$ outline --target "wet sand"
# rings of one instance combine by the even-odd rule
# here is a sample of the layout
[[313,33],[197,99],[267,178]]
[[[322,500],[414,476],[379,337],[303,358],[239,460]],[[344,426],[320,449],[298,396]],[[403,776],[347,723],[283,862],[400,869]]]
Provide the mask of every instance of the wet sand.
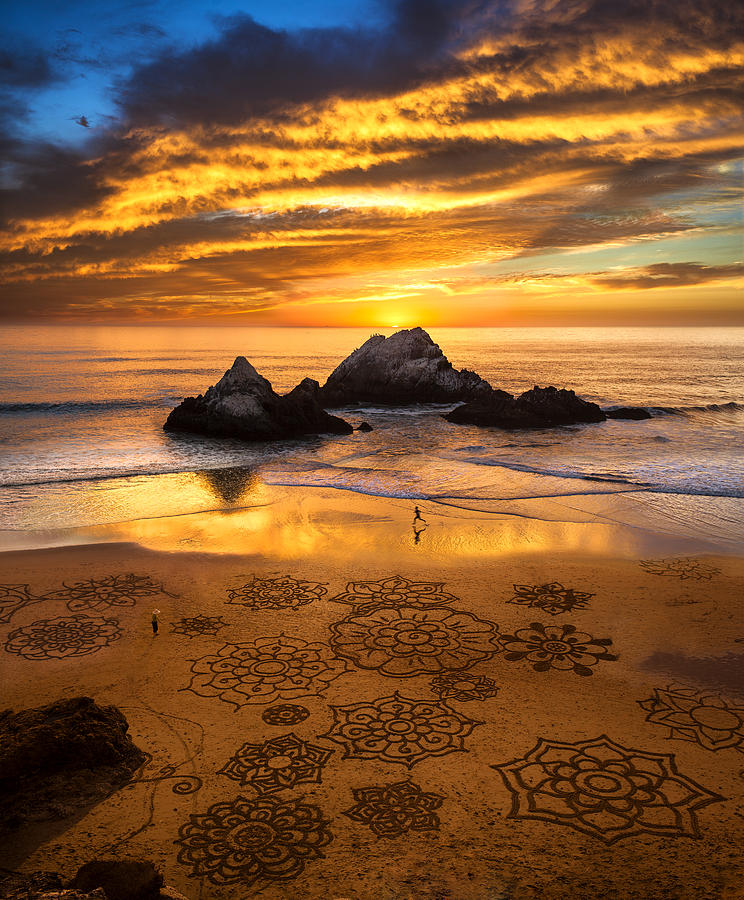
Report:
[[[82,694],[125,711],[134,741],[152,757],[133,783],[75,820],[24,831],[0,851],[0,865],[23,870],[50,869],[69,875],[93,856],[146,856],[162,867],[166,880],[189,898],[457,898],[732,898],[744,896],[744,625],[741,612],[744,559],[703,553],[691,545],[609,523],[547,521],[551,516],[493,516],[419,503],[427,528],[414,535],[413,504],[329,491],[274,491],[252,510],[157,519],[89,530],[63,547],[0,554],[2,596],[2,705],[18,709]],[[159,609],[159,635],[151,630],[152,609]]]

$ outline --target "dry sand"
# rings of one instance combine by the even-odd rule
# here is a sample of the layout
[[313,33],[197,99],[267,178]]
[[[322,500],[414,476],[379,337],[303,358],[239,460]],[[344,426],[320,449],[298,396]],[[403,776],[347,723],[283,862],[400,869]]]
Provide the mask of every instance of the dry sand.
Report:
[[[125,711],[134,741],[152,757],[136,781],[77,819],[25,831],[0,851],[0,865],[27,871],[46,868],[70,875],[93,856],[145,856],[162,867],[166,880],[189,898],[457,898],[744,898],[744,623],[741,611],[744,559],[704,555],[622,527],[491,516],[421,504],[428,526],[415,541],[412,503],[350,496],[326,491],[274,491],[266,504],[250,511],[138,522],[87,533],[100,543],[0,554],[0,585],[13,586],[3,599],[2,705],[18,709],[82,694]],[[152,609],[159,609],[159,635],[151,631]]]

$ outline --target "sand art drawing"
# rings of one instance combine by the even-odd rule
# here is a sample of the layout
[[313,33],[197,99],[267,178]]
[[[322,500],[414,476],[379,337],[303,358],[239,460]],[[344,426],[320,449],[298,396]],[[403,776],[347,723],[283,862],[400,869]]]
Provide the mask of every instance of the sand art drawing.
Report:
[[254,576],[253,580],[235,589],[227,590],[228,604],[240,605],[255,609],[297,609],[314,601],[327,593],[325,584],[301,580],[286,575],[274,578],[261,578]]
[[191,868],[190,877],[205,877],[215,885],[240,884],[248,888],[261,879],[272,881],[287,881],[300,875],[308,862],[324,856],[322,849],[334,839],[319,806],[296,800],[283,801],[270,797],[246,798],[238,795],[234,800],[212,804],[204,814],[193,814],[179,830],[177,861]]
[[333,602],[343,603],[352,606],[355,614],[363,614],[371,612],[380,607],[418,607],[425,608],[445,606],[458,601],[457,597],[443,590],[444,582],[421,582],[411,581],[397,574],[377,581],[349,582],[345,591],[329,599]]
[[610,638],[595,638],[587,633],[577,631],[573,625],[544,625],[540,623],[531,623],[529,627],[519,629],[512,635],[501,635],[501,644],[505,652],[504,658],[509,661],[528,661],[536,672],[547,672],[552,669],[563,671],[572,671],[579,676],[589,676],[593,674],[592,669],[600,660],[615,661],[619,658],[606,650],[613,643]]
[[[141,785],[146,785],[145,807],[146,817],[138,826],[118,838],[106,848],[106,852],[115,852],[151,826],[155,818],[155,799],[158,788],[165,783],[170,784],[172,794],[178,796],[194,796],[203,786],[202,778],[195,774],[178,771],[186,766],[196,769],[195,761],[203,751],[205,733],[202,725],[194,720],[160,712],[147,705],[135,707],[122,707],[122,711],[135,718],[142,716],[149,721],[146,727],[150,732],[157,732],[160,738],[175,739],[175,753],[184,756],[179,762],[169,762],[154,768],[157,763],[154,756],[148,752],[146,761],[123,787],[122,790],[132,790]],[[187,731],[193,731],[196,737],[188,739]]]
[[351,789],[356,805],[342,813],[353,821],[366,825],[377,837],[395,838],[411,831],[430,831],[439,829],[440,821],[436,811],[441,807],[444,797],[432,792],[424,792],[420,786],[409,781],[405,781],[381,786],[374,786]]
[[664,576],[676,577],[683,580],[710,580],[715,575],[720,574],[720,569],[704,563],[692,557],[672,558],[653,560],[640,560],[639,565],[650,574]]
[[567,613],[588,607],[588,602],[595,594],[576,590],[571,588],[565,588],[560,582],[553,582],[540,585],[513,584],[514,596],[506,602],[526,607],[539,609],[553,616]]
[[245,742],[218,772],[237,782],[242,786],[250,785],[259,794],[268,794],[304,783],[321,783],[322,769],[335,751],[318,746],[299,738],[293,732],[258,743]]
[[648,714],[645,721],[668,728],[668,738],[693,742],[708,750],[735,749],[744,754],[744,705],[736,706],[717,693],[704,691],[682,685],[673,684],[665,689],[654,689],[652,697],[637,701]]
[[480,722],[470,719],[442,703],[426,699],[408,698],[396,692],[392,695],[342,706],[330,706],[335,721],[329,731],[319,736],[344,746],[344,758],[375,759],[386,762],[403,764],[408,768],[427,758],[465,750],[464,740]]
[[492,622],[480,619],[470,613],[454,611],[448,608],[401,607],[379,607],[363,615],[353,613],[341,621],[331,624],[331,645],[338,655],[350,659],[358,668],[373,669],[384,675],[401,678],[444,671],[465,669],[500,652],[497,628]]
[[275,706],[269,707],[262,712],[262,720],[267,724],[274,726],[289,726],[298,724],[306,720],[310,716],[310,711],[306,706],[291,704],[280,704]]
[[461,702],[474,701],[484,701],[497,695],[499,688],[495,681],[485,676],[479,675],[470,675],[463,671],[455,671],[441,674],[432,679],[430,686],[432,691],[444,700],[453,699]]
[[216,654],[207,655],[192,661],[191,671],[193,676],[189,685],[181,690],[191,691],[199,696],[217,698],[234,706],[236,710],[247,704],[268,704],[280,699],[291,699],[303,696],[321,695],[329,683],[347,671],[347,663],[334,656],[327,644],[313,643],[281,634],[274,637],[263,637],[254,641],[235,644],[226,643]]
[[154,581],[148,576],[140,576],[131,574],[111,575],[72,584],[63,583],[63,587],[46,595],[47,599],[57,599],[64,600],[71,611],[107,609],[113,607],[134,607],[137,601],[143,598],[161,594],[173,597],[177,596],[166,591],[162,584]]
[[212,617],[203,615],[198,615],[191,617],[184,618],[175,623],[171,623],[171,633],[184,635],[189,638],[200,636],[216,636],[218,631],[223,627],[227,627],[231,624],[224,622],[221,616]]
[[569,743],[541,739],[523,758],[491,767],[499,772],[512,796],[511,818],[534,819],[568,826],[608,844],[634,835],[647,834],[664,837],[701,838],[696,812],[709,804],[725,799],[678,772],[674,756],[633,749],[615,743],[604,734],[594,739]]
[[18,654],[29,660],[42,660],[63,659],[93,654],[119,639],[122,634],[118,620],[99,617],[90,617],[82,614],[40,620],[19,628],[9,634],[4,648],[6,652]]
[[28,584],[2,584],[0,587],[0,624],[4,624],[9,623],[13,615],[21,609],[29,605],[40,602],[47,598],[44,596],[37,596],[30,593]]

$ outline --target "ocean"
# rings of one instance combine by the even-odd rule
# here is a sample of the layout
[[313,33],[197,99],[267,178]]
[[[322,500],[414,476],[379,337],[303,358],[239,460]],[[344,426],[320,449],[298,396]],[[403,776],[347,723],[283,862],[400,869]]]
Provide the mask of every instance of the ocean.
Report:
[[244,355],[281,393],[309,375],[322,383],[336,365],[373,333],[367,328],[297,328],[122,326],[7,326],[0,336],[0,542],[15,536],[241,506],[257,483],[331,488],[429,504],[429,508],[465,508],[491,514],[522,512],[540,498],[556,498],[565,510],[586,509],[581,498],[606,497],[602,515],[703,538],[724,549],[740,548],[744,533],[744,328],[576,328],[428,329],[455,367],[474,369],[495,387],[517,393],[536,385],[573,388],[579,396],[603,405],[655,406],[657,414],[647,421],[615,421],[555,429],[505,431],[450,424],[441,417],[451,406],[365,407],[333,410],[356,426],[365,419],[374,427],[371,433],[255,445],[162,432],[169,410],[185,396],[200,393],[219,379],[237,355]]

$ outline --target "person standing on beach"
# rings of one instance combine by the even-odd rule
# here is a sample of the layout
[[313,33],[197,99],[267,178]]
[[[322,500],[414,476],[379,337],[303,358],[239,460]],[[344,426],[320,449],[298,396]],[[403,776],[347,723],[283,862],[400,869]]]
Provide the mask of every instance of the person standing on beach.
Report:
[[154,609],[152,615],[152,621],[151,619],[153,634],[157,636],[159,626],[158,617],[160,610],[158,609]]

